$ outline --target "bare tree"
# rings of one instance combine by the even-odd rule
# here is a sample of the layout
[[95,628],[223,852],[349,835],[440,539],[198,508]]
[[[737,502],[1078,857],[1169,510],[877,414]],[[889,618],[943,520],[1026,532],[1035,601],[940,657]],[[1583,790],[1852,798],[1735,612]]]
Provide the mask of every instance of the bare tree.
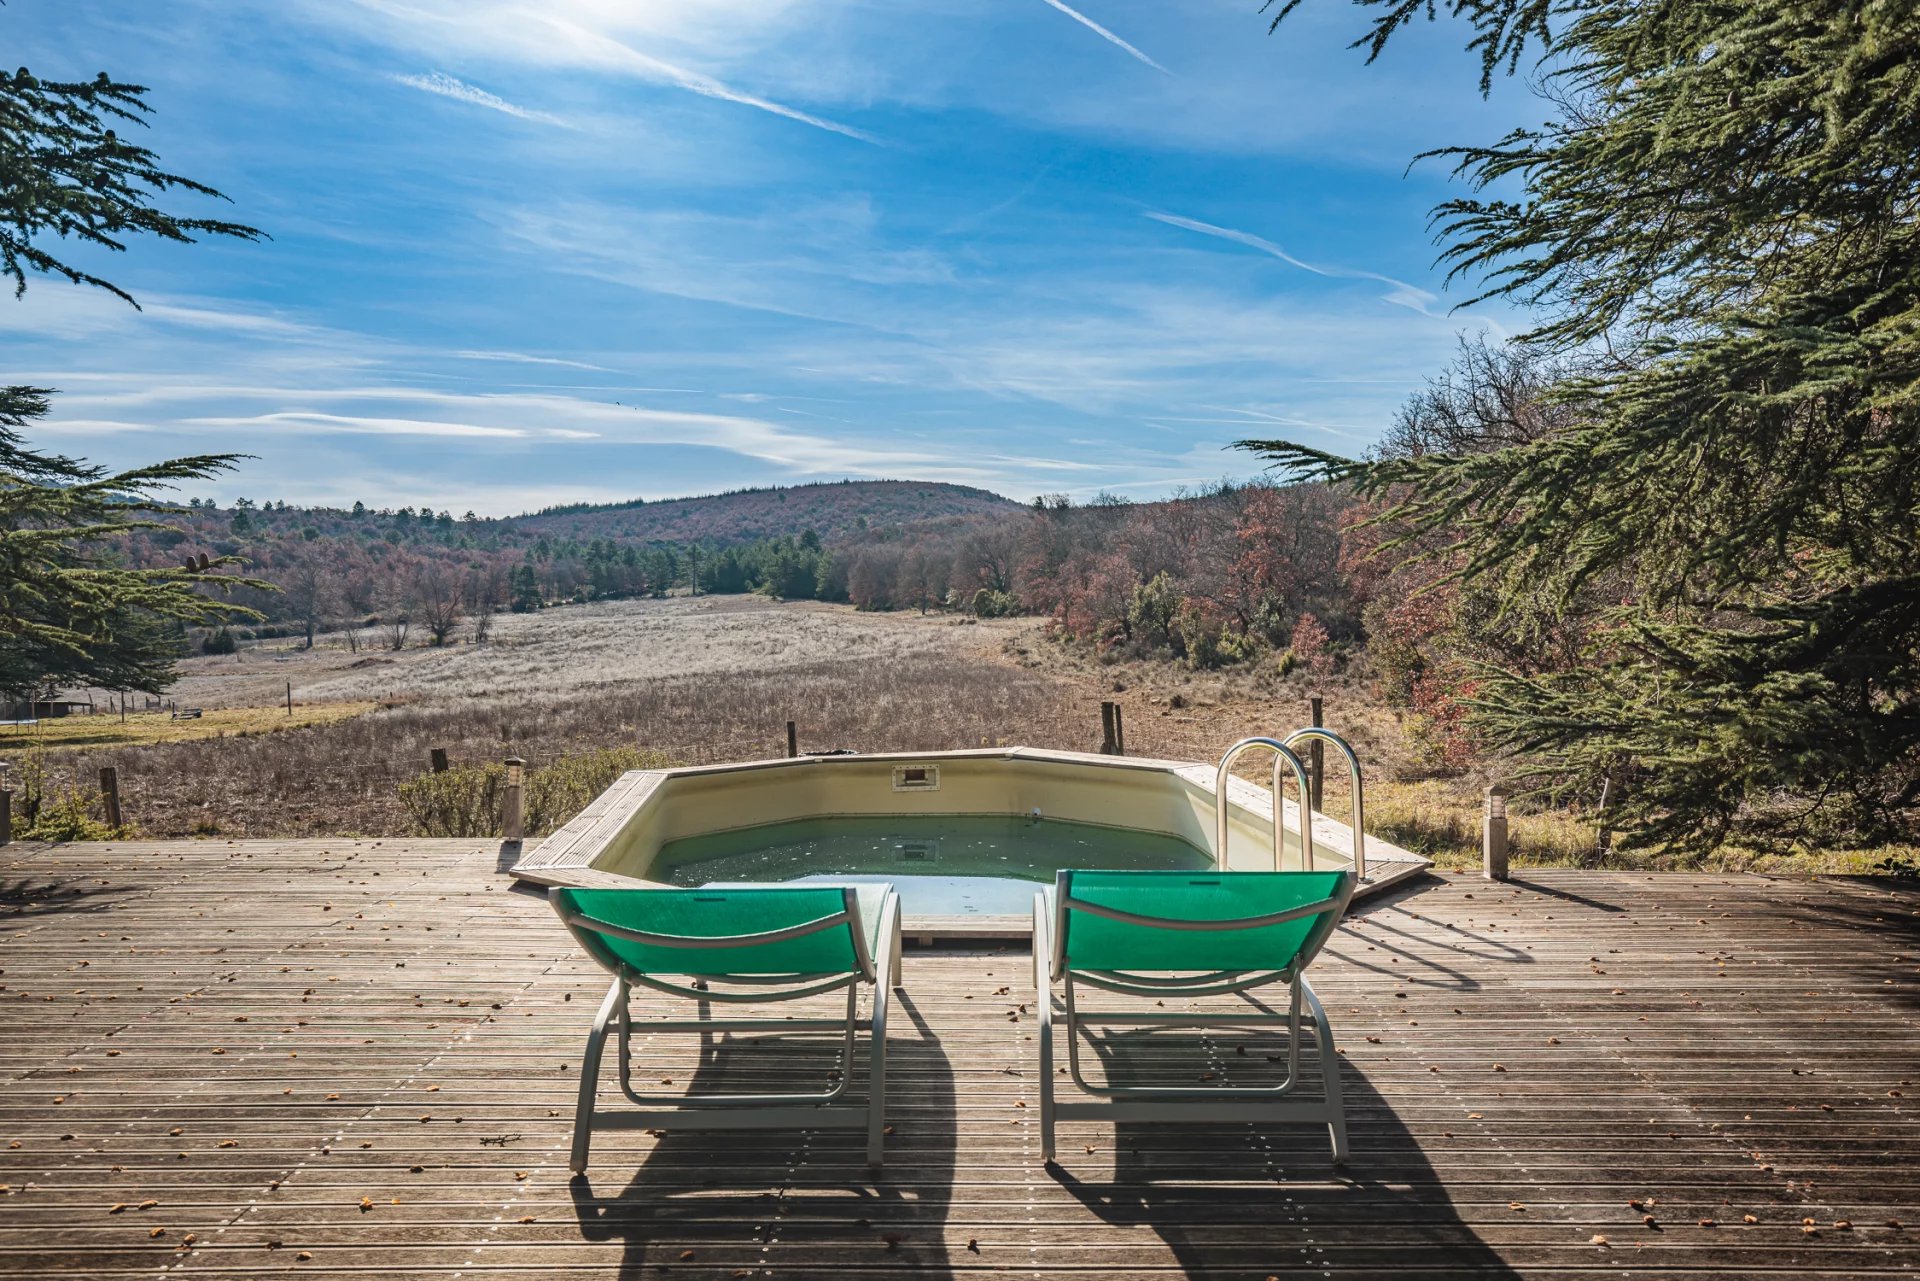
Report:
[[474,645],[484,644],[489,636],[493,622],[507,595],[507,577],[503,568],[496,562],[481,562],[470,567],[466,583],[466,604],[472,619],[472,637]]
[[303,546],[294,551],[274,577],[282,590],[289,612],[303,623],[306,649],[314,648],[317,631],[325,613],[334,603],[336,574],[331,554],[312,546]]
[[418,566],[412,574],[410,583],[412,600],[421,621],[428,631],[431,645],[444,646],[465,614],[461,592],[451,570],[439,562],[429,561]]

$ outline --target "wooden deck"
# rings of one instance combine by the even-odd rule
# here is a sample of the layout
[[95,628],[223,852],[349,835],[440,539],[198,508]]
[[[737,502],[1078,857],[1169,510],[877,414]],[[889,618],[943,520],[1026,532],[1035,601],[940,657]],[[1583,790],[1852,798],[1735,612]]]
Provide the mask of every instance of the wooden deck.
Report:
[[[1034,1277],[1854,1277],[1911,1275],[1920,1263],[1920,892],[1890,883],[1554,872],[1500,887],[1464,876],[1432,879],[1363,905],[1315,972],[1343,1049],[1355,1161],[1336,1175],[1320,1132],[1064,1126],[1060,1172],[1038,1166],[1030,1006],[1023,949],[909,950],[893,1060],[897,1103],[885,1177],[869,1181],[856,1134],[599,1136],[590,1183],[569,1184],[564,1161],[580,1043],[603,983],[538,900],[509,892],[496,851],[466,842],[177,843],[0,849],[0,1273],[41,1278],[115,1276],[801,1277],[997,1273]],[[697,1066],[688,1046],[647,1044],[643,1069],[686,1085],[816,1071],[747,1047]],[[1220,1037],[1192,1046],[1200,1069],[1238,1082],[1265,1069],[1265,1056]]]

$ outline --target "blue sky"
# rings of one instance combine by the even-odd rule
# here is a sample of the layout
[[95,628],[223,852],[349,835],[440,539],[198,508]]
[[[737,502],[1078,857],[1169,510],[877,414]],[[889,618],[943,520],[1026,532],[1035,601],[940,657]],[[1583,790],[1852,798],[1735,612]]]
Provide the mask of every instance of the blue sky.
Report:
[[1498,305],[1457,312],[1434,267],[1426,211],[1456,189],[1421,149],[1494,139],[1534,110],[1520,84],[1481,99],[1457,29],[1420,25],[1373,67],[1345,45],[1361,30],[1362,10],[1320,0],[1269,37],[1257,0],[537,0],[11,0],[0,12],[10,60],[52,79],[111,73],[152,87],[152,144],[170,167],[224,189],[236,216],[273,236],[264,244],[136,245],[124,256],[75,255],[139,296],[146,310],[41,278],[0,306],[1,378],[62,389],[39,443],[119,465],[187,452],[242,450],[259,456],[203,496],[512,513],[556,502],[665,496],[749,485],[872,476],[956,480],[1024,499],[1042,491],[1146,497],[1257,467],[1224,445],[1251,433],[1364,450],[1409,391],[1445,364],[1460,332],[1516,330],[1524,321]]

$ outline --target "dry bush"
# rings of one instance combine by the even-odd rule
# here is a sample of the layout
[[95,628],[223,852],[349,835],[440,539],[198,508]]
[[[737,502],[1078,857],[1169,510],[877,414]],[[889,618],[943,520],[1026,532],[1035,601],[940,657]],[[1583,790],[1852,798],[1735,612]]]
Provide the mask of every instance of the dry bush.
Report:
[[[505,762],[493,762],[425,774],[399,785],[398,797],[408,816],[411,834],[439,837],[497,837],[502,835],[502,801],[506,772]],[[565,756],[549,765],[528,771],[524,786],[524,826],[527,836],[543,836],[562,826],[628,770],[668,768],[679,763],[664,754],[635,748],[604,748]]]

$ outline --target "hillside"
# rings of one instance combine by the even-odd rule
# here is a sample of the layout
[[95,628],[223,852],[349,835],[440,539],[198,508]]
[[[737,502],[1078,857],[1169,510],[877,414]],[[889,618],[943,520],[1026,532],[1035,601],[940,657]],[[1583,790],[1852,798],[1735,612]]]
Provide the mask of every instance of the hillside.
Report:
[[942,518],[1016,514],[1022,505],[989,491],[947,483],[875,480],[734,491],[715,495],[604,505],[585,505],[551,509],[512,521],[515,526],[528,532],[586,540],[609,537],[623,542],[700,543],[716,547],[814,530],[824,541],[836,542],[864,530],[916,524]]

